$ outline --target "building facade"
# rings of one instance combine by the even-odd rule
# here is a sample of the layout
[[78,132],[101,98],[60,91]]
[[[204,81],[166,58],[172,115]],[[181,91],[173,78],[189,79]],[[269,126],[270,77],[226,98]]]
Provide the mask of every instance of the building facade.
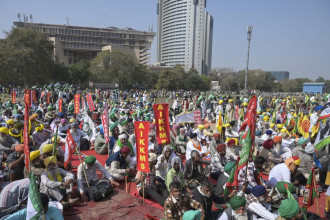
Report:
[[289,72],[287,71],[269,71],[276,79],[277,81],[288,80],[289,78]]
[[319,94],[317,93],[322,94],[324,93],[325,83],[303,83],[303,92],[305,93],[307,93],[312,94],[310,93]]
[[149,62],[151,45],[155,36],[155,32],[150,32],[140,31],[129,28],[121,29],[113,27],[105,28],[99,28],[75,26],[34,23],[20,22],[13,22],[14,26],[21,28],[29,28],[43,33],[47,38],[53,42],[54,46],[54,57],[58,63],[73,64],[78,62],[81,60],[88,60],[92,59],[105,47],[110,45],[117,46],[117,48],[125,48],[134,51],[136,57],[139,62],[146,65]]
[[211,68],[212,52],[213,24],[213,18],[209,13],[205,11],[206,5],[206,0],[158,0],[157,9],[158,18],[157,35],[157,62],[162,65],[173,66],[180,64],[184,66],[187,72],[190,68],[194,68],[201,74],[207,74]]

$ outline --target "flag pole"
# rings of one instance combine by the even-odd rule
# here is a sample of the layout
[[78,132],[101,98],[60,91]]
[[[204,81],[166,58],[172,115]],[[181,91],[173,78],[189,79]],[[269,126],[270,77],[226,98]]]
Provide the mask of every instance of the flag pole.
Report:
[[[313,172],[313,179],[314,185],[313,183],[314,187],[314,189],[317,193],[316,185],[316,181],[314,168],[312,172]],[[317,208],[317,214],[320,215],[319,208],[319,199],[317,196],[316,200]]]
[[127,180],[128,176],[126,172],[125,174],[125,183],[126,193],[128,193],[128,187]]
[[[145,202],[145,179],[143,179],[142,183],[143,197],[143,205]],[[143,173],[142,174],[143,176]]]

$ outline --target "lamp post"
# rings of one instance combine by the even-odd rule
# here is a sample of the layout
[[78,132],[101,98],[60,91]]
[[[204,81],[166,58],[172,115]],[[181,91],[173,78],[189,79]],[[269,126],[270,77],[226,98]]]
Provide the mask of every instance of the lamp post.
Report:
[[248,26],[247,29],[247,35],[248,45],[247,60],[246,70],[245,77],[245,84],[244,89],[246,93],[247,91],[247,83],[248,73],[249,57],[250,43],[252,32],[252,26]]

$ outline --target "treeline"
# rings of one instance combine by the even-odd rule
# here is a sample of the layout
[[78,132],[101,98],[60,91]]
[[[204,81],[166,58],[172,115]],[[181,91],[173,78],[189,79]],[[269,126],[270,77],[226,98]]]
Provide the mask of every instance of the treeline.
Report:
[[147,66],[139,64],[135,57],[118,50],[111,51],[101,51],[93,60],[87,61],[82,61],[76,64],[66,65],[54,61],[54,47],[53,43],[44,37],[43,34],[30,29],[14,28],[8,33],[6,38],[0,40],[0,83],[4,85],[9,83],[26,87],[34,85],[41,85],[52,82],[63,82],[76,85],[86,86],[89,81],[96,82],[119,84],[120,88],[125,89],[137,88],[156,89],[164,89],[173,90],[177,89],[194,90],[210,90],[211,79],[205,76],[200,76],[194,68],[187,72],[180,66],[177,66],[173,69],[169,69],[161,71],[153,71],[147,68]]

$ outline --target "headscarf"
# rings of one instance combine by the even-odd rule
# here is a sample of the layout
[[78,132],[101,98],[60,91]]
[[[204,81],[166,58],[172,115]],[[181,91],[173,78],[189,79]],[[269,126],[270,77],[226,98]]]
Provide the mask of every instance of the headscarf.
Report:
[[118,136],[118,140],[125,139],[127,139],[127,135],[126,134],[122,134]]
[[281,217],[286,218],[284,219],[289,219],[296,216],[300,211],[300,209],[299,205],[295,199],[287,199],[282,201],[280,206],[278,210],[278,211]]
[[171,166],[173,169],[174,164],[177,163],[180,165],[180,169],[182,172],[183,169],[180,157],[176,156],[175,156],[171,158]]

